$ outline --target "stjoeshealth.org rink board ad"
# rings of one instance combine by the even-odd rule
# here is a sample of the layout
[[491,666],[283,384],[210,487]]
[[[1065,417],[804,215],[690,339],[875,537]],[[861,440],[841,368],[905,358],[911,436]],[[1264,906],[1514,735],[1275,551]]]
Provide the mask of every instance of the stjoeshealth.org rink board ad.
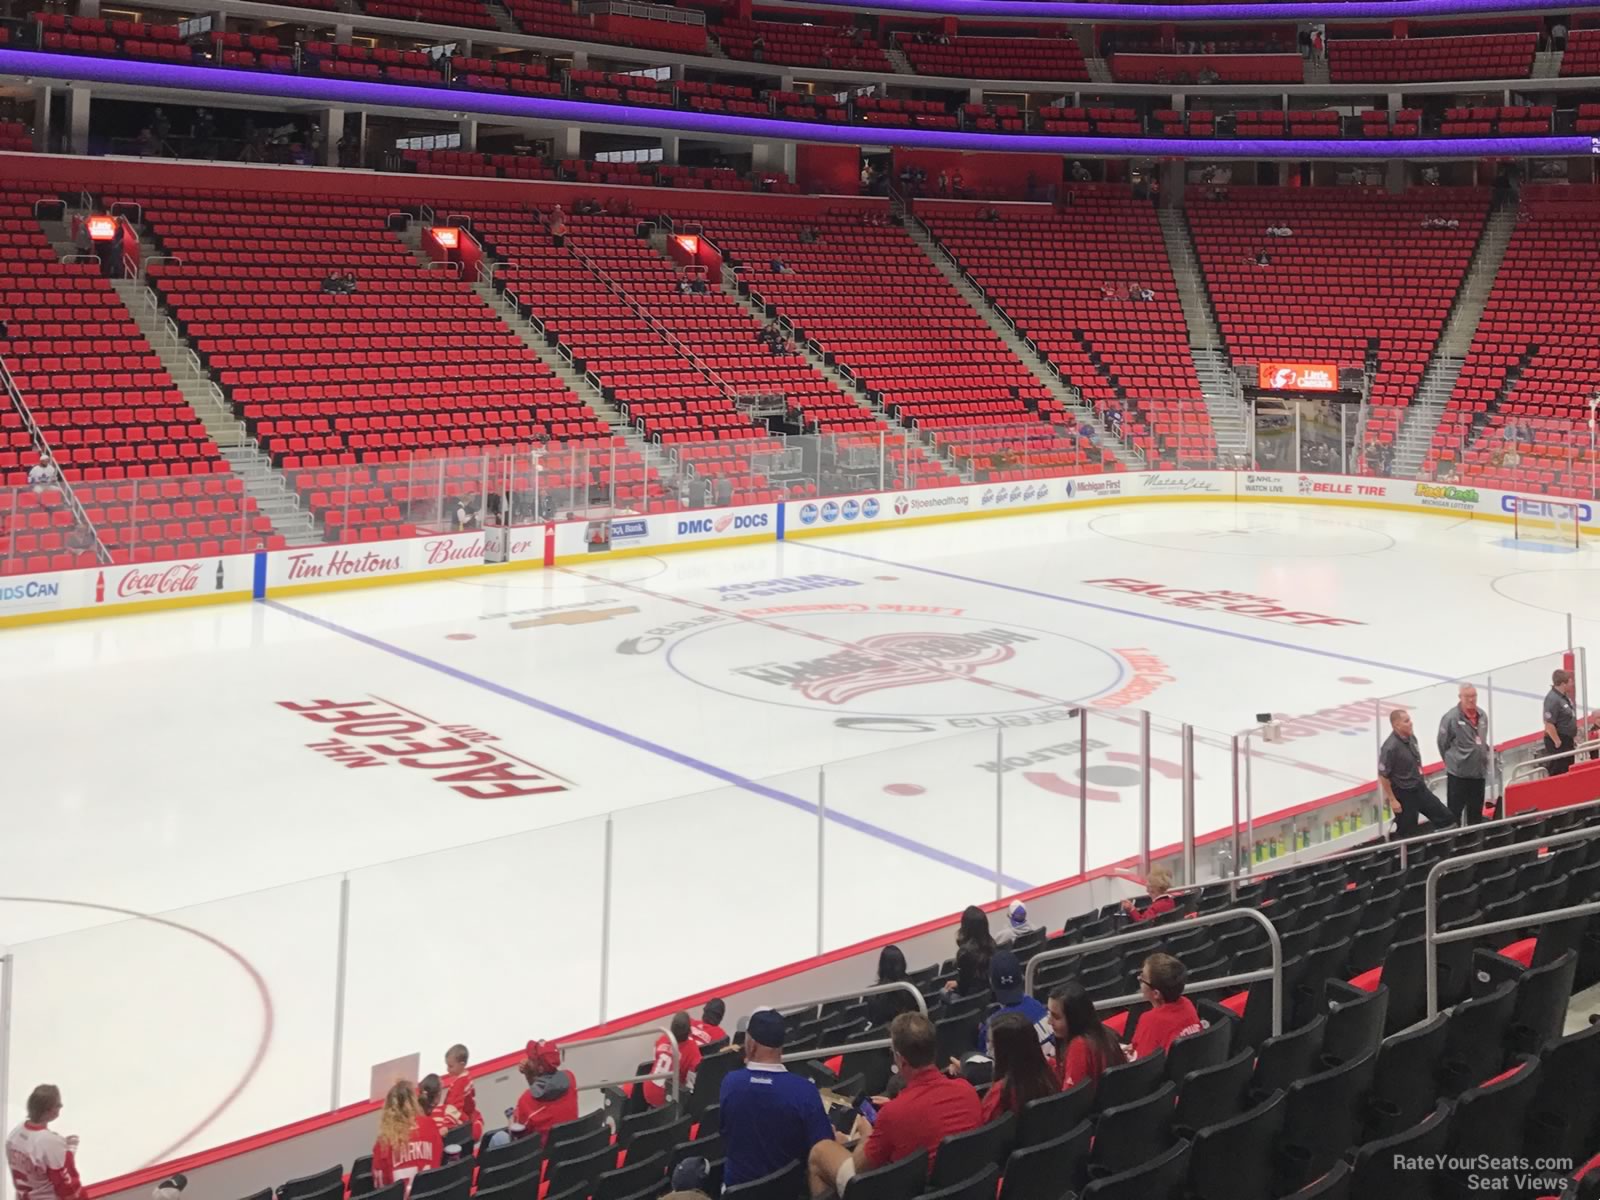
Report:
[[974,484],[910,491],[661,513],[621,513],[539,525],[422,535],[405,540],[292,547],[279,551],[0,577],[0,625],[89,616],[105,612],[249,598],[517,566],[551,566],[613,556],[822,535],[912,523],[1126,503],[1226,500],[1364,506],[1510,523],[1518,512],[1542,518],[1575,505],[1580,530],[1595,533],[1595,506],[1586,501],[1545,498],[1461,484],[1263,471],[1158,471]]

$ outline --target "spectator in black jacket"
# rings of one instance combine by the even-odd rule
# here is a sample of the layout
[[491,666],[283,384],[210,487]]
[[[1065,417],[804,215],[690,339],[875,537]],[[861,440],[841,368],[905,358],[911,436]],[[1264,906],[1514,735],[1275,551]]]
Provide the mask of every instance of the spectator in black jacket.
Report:
[[957,979],[946,984],[946,992],[961,997],[980,995],[988,986],[990,961],[995,949],[995,943],[989,928],[986,914],[978,906],[968,906],[964,911],[957,933],[957,950],[956,957]]

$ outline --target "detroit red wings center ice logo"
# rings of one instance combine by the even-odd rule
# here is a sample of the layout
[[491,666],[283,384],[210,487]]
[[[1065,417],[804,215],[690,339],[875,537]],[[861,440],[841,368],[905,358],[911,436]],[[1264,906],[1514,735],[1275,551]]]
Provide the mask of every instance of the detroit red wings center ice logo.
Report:
[[807,699],[838,706],[875,692],[976,677],[981,669],[1008,661],[1016,655],[1011,642],[1033,640],[1000,628],[967,633],[902,632],[873,635],[855,641],[850,647],[820,658],[787,664],[769,663],[737,669],[738,674],[793,689]]

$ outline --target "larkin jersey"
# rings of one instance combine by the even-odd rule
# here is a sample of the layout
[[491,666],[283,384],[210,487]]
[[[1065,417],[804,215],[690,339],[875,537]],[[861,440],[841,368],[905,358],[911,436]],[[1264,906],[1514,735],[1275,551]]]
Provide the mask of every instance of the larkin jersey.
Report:
[[395,1147],[381,1140],[374,1144],[372,1160],[372,1174],[375,1187],[382,1188],[400,1180],[408,1180],[421,1172],[439,1167],[443,1156],[443,1146],[436,1124],[430,1116],[419,1114],[415,1120],[406,1141]]
[[43,1126],[25,1122],[10,1133],[5,1142],[6,1159],[12,1178],[17,1200],[74,1200],[82,1192],[73,1152],[68,1147],[65,1138]]
[[[701,1059],[700,1047],[691,1038],[678,1044],[678,1082],[682,1091],[692,1091],[694,1087],[695,1073]],[[671,1070],[673,1056],[671,1043],[664,1033],[657,1039],[651,1070],[653,1074],[665,1074]],[[652,1107],[660,1107],[665,1101],[667,1096],[665,1081],[652,1079],[643,1084],[646,1102]]]

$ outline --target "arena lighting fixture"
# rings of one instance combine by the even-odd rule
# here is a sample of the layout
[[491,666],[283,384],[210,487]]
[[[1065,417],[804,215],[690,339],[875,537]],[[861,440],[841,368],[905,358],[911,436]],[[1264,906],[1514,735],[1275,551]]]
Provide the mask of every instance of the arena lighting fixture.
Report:
[[117,234],[117,218],[105,215],[94,215],[87,219],[86,226],[89,238],[93,241],[100,242],[113,240]]
[[700,239],[698,235],[676,235],[674,239],[680,247],[692,256],[698,254]]
[[436,226],[429,229],[430,235],[440,247],[449,250],[458,249],[460,238],[460,232],[458,227],[446,226]]

